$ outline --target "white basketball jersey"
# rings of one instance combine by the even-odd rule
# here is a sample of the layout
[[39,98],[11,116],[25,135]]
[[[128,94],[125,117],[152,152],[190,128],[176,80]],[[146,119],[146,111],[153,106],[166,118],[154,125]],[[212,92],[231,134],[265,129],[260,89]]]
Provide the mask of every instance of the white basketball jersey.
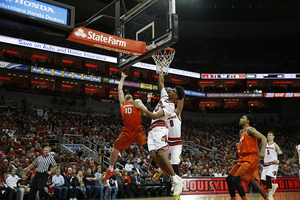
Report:
[[167,118],[173,114],[175,110],[175,104],[171,102],[168,101],[168,95],[164,87],[161,91],[161,98],[159,102],[155,108],[153,112],[154,114],[162,110],[164,110],[164,116],[158,119],[152,119],[152,124],[156,123],[155,122],[163,120],[165,123],[167,120]]
[[169,128],[168,140],[170,140],[174,139],[174,141],[180,141],[181,139],[181,121],[178,117],[175,111],[167,120],[167,125]]
[[270,145],[267,142],[267,145],[265,151],[264,163],[267,164],[265,163],[274,162],[276,160],[278,160],[278,156],[277,152],[275,148],[275,144],[277,143],[274,143]]
[[[300,144],[296,146],[297,152],[298,150],[299,162],[299,166],[300,164]],[[299,176],[300,178],[300,173]],[[300,171],[300,168],[299,169]]]

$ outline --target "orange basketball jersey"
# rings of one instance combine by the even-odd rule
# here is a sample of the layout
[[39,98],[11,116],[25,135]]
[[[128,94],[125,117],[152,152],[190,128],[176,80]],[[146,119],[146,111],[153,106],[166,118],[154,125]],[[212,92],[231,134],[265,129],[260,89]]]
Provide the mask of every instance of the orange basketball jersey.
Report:
[[237,147],[239,159],[239,161],[245,161],[249,159],[249,157],[256,156],[257,158],[258,154],[258,143],[257,138],[249,138],[251,137],[247,136],[246,133],[247,127],[243,132],[240,138],[240,140]]
[[[141,109],[136,109],[138,108],[134,107],[132,103],[125,101],[122,106],[121,109],[121,113],[125,128],[126,126],[130,126],[140,125],[142,120],[141,117]],[[132,128],[134,128],[133,126]]]

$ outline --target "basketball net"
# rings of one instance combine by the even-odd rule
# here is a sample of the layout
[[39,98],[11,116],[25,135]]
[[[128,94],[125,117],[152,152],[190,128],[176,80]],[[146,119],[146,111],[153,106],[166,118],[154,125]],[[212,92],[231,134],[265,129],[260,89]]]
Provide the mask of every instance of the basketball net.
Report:
[[175,49],[168,47],[163,50],[156,53],[157,54],[152,55],[153,60],[154,59],[156,66],[156,73],[159,74],[162,72],[164,76],[168,74],[169,66],[173,59],[175,54]]

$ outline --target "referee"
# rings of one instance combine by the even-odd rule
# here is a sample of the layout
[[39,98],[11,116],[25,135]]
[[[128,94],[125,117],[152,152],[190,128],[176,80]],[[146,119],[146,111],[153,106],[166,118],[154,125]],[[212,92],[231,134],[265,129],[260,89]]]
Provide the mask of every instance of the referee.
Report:
[[[44,200],[48,200],[50,199],[50,195],[46,192],[45,192],[44,188],[48,179],[49,175],[51,175],[52,172],[56,170],[57,166],[57,165],[53,157],[49,155],[51,148],[49,147],[45,147],[43,151],[43,155],[36,158],[28,167],[24,169],[24,171],[28,171],[36,165],[37,165],[37,172],[31,182],[30,188],[30,192],[28,198],[30,200],[35,200],[37,191],[39,191],[39,195],[44,197],[46,199]],[[54,166],[53,167],[51,171],[48,170],[50,165]]]

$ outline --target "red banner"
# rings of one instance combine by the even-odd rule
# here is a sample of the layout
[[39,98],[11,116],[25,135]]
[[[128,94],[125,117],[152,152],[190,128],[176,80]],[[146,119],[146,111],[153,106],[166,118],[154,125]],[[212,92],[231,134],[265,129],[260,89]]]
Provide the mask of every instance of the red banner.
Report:
[[[182,182],[184,187],[182,193],[181,192],[182,195],[187,194],[215,194],[228,193],[229,195],[228,187],[226,182],[226,178],[198,178],[194,177],[196,178],[183,178]],[[295,192],[300,192],[300,187],[299,178],[281,177],[277,179],[278,185],[279,185],[276,191],[277,192],[288,192],[286,191]],[[243,188],[244,186],[245,192],[248,192],[248,190],[245,183],[243,181],[242,184]]]
[[68,40],[100,48],[108,50],[131,55],[138,56],[145,54],[146,50],[146,43],[141,41],[137,41],[123,38],[112,35],[98,31],[97,31],[83,27],[79,27],[74,29],[74,31],[69,33],[69,37],[66,39]]

